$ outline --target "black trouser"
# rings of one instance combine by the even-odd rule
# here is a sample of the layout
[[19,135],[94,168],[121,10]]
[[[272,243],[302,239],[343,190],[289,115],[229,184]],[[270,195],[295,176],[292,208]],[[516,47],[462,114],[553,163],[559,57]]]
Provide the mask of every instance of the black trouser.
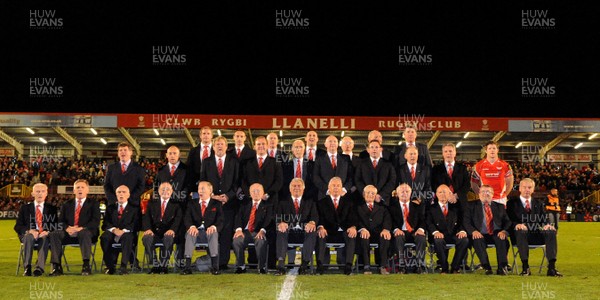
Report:
[[[316,231],[309,233],[302,229],[298,230],[291,229],[285,232],[277,231],[276,236],[276,257],[278,261],[285,260],[288,248],[288,244],[291,243],[303,244],[302,249],[302,262],[310,261],[311,258],[316,245],[316,241],[317,235]],[[280,265],[279,267],[284,267]]]
[[326,246],[327,243],[343,243],[345,244],[344,248],[339,248],[337,252],[337,257],[336,261],[338,265],[351,264],[353,263],[356,244],[356,238],[349,238],[346,231],[337,231],[333,232],[328,232],[328,236],[324,238],[318,238],[317,257],[317,263],[321,265],[326,264],[330,264],[330,259],[329,250]]
[[469,242],[467,238],[459,238],[454,235],[450,235],[443,238],[434,238],[433,241],[437,257],[440,259],[442,270],[442,272],[449,272],[448,257],[446,246],[448,244],[455,244],[455,252],[451,264],[452,270],[457,270],[459,269],[464,258],[468,247]]
[[358,241],[360,246],[362,259],[365,266],[370,266],[370,243],[378,243],[378,250],[374,253],[379,253],[379,258],[375,257],[375,263],[382,267],[389,267],[388,257],[388,253],[390,241],[380,236],[380,232],[374,231],[370,231],[370,239],[365,239],[360,237],[360,233],[358,233]]
[[[411,268],[416,267],[425,267],[425,259],[426,239],[424,235],[414,235],[414,233],[410,233],[407,231],[403,231],[405,235],[401,235],[394,237],[395,243],[394,242],[396,254],[397,252],[399,256],[399,263],[401,268],[405,268],[407,267]],[[406,250],[405,243],[415,243],[416,257],[411,257]]]
[[51,255],[51,263],[60,265],[62,256],[62,244],[73,244],[77,243],[79,244],[82,257],[83,260],[90,260],[91,255],[92,241],[94,238],[93,234],[87,229],[83,229],[77,233],[75,237],[69,236],[66,232],[62,230],[58,231],[54,231],[49,234],[50,239]]
[[504,267],[508,265],[507,254],[507,242],[508,238],[502,241],[498,236],[496,231],[495,235],[483,234],[483,238],[477,239],[472,239],[472,244],[479,259],[482,265],[489,267],[489,258],[487,252],[487,244],[493,244],[495,245],[497,261],[498,261],[498,269],[502,269]]
[[[142,242],[145,248],[145,254],[148,259],[149,263],[151,263],[153,267],[167,267],[169,262],[170,257],[173,249],[174,240],[174,236],[160,236],[155,234],[153,235],[144,235],[142,238]],[[155,243],[163,243],[164,246],[160,248],[158,261],[156,257]]]
[[518,248],[521,261],[528,260],[529,254],[529,245],[546,245],[546,258],[550,261],[556,261],[557,250],[556,231],[552,230],[533,231],[531,230],[515,230],[516,243]]
[[[128,259],[136,251],[133,251],[133,241],[136,236],[137,238],[137,233],[131,232],[125,233],[117,240],[115,235],[109,231],[105,231],[102,235],[100,240],[103,251],[103,259],[106,267],[110,268],[114,268],[115,266],[119,251],[123,252],[122,253],[121,262],[121,267],[126,267]],[[117,243],[121,244],[121,249],[114,248],[113,245]]]
[[222,266],[226,265],[229,263],[232,246],[233,237],[234,233],[234,221],[236,212],[232,209],[224,209],[223,227],[220,233],[219,238],[219,265]]

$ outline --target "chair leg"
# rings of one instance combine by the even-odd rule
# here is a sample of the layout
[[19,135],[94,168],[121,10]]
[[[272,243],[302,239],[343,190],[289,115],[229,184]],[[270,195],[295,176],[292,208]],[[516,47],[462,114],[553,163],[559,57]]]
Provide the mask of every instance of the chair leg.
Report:
[[542,260],[539,268],[539,272],[537,273],[541,274],[542,272],[542,271],[546,257],[546,247],[544,247],[546,246],[542,247],[543,253]]
[[70,268],[67,260],[65,252],[66,248],[66,247],[64,244],[62,247],[62,255],[64,262],[66,268],[68,272],[70,272]]
[[24,248],[23,244],[21,244],[19,253],[18,258],[18,263],[15,276],[16,275],[17,277],[19,274],[20,269],[22,262],[24,265],[23,259],[24,261]]

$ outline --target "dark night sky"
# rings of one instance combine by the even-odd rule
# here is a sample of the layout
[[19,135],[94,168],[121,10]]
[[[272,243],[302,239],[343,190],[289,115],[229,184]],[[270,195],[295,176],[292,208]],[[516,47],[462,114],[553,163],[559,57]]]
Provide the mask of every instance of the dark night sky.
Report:
[[[219,5],[203,1],[145,3],[136,5],[113,2],[4,1],[1,5],[3,27],[9,33],[3,57],[8,61],[2,80],[2,111],[153,113],[322,115],[378,115],[419,114],[439,116],[540,117],[600,117],[598,110],[584,104],[599,99],[599,8],[559,1],[443,1],[389,1],[394,5],[370,1],[359,2],[307,1],[219,1]],[[63,90],[61,97],[32,97],[30,78],[52,78]],[[161,57],[185,57],[185,65],[153,65],[153,47],[168,46],[178,49]],[[306,92],[304,96],[281,97],[276,94],[277,78],[294,78],[299,89]],[[408,65],[399,61],[399,47],[421,48],[421,56],[431,61],[423,65]],[[37,20],[62,19],[63,26],[57,29],[31,27],[31,10],[54,13],[54,17],[36,16]],[[533,97],[523,97],[523,78],[546,79],[541,92]],[[523,28],[523,11],[530,12],[529,22],[552,22],[551,28]],[[295,21],[300,27],[282,28],[276,25]]]

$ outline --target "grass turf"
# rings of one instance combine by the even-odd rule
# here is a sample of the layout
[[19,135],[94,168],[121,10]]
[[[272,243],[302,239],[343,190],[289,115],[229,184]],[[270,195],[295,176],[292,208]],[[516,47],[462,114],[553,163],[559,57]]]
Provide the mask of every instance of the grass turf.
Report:
[[[530,255],[533,276],[527,277],[512,275],[504,277],[483,275],[480,271],[473,273],[450,275],[431,274],[423,275],[410,274],[404,275],[366,275],[346,276],[339,274],[319,276],[297,276],[292,295],[293,299],[442,299],[599,299],[597,283],[600,273],[600,223],[572,223],[562,223],[558,239],[559,247],[557,269],[566,276],[562,278],[552,278],[545,276],[546,268],[539,274],[533,265],[541,261],[541,250],[533,250]],[[1,220],[0,225],[0,279],[3,285],[0,294],[2,299],[77,299],[82,298],[103,299],[195,299],[203,298],[216,299],[276,299],[286,277],[281,276],[250,274],[236,275],[230,270],[219,276],[199,273],[188,276],[176,274],[160,275],[132,274],[125,276],[110,276],[99,273],[86,277],[78,275],[81,266],[72,266],[71,271],[68,275],[55,278],[49,277],[45,274],[41,277],[29,277],[15,276],[19,243],[16,234],[13,230],[14,220]],[[80,264],[80,249],[67,247],[67,253],[70,264]],[[101,262],[102,252],[98,244],[95,260],[99,268]],[[495,263],[494,251],[489,249],[491,264]],[[142,258],[143,247],[140,242],[138,257]],[[512,253],[508,259],[512,264]],[[48,273],[50,269],[49,263],[46,268]]]

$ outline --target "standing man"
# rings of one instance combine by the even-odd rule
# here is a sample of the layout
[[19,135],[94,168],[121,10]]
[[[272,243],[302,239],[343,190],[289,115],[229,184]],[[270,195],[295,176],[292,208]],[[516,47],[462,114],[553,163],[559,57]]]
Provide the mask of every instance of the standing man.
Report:
[[199,201],[189,201],[184,219],[184,223],[187,230],[184,256],[185,258],[185,268],[182,270],[181,275],[187,275],[192,274],[191,261],[196,243],[208,243],[208,251],[211,261],[210,273],[214,275],[219,275],[219,234],[223,226],[223,214],[221,202],[211,198],[213,191],[212,185],[206,181],[201,181],[198,185],[198,189]]
[[364,189],[369,185],[373,185],[378,193],[373,201],[388,207],[392,192],[394,190],[396,181],[396,174],[392,163],[381,157],[382,150],[380,142],[376,140],[371,140],[368,147],[369,153],[369,157],[362,160],[356,171],[355,178],[355,182],[359,193],[364,194]]
[[252,159],[248,161],[244,167],[244,172],[242,182],[242,188],[245,195],[250,195],[249,188],[253,183],[260,183],[263,187],[265,191],[263,198],[273,204],[277,204],[278,195],[282,185],[283,178],[281,165],[277,163],[275,158],[268,156],[267,151],[267,141],[264,136],[260,136],[255,139],[255,146],[256,156]]
[[[313,161],[309,161],[304,158],[305,150],[305,145],[303,141],[299,139],[293,141],[292,146],[292,150],[286,161],[281,164],[282,167],[283,179],[282,187],[290,186],[289,185],[293,178],[302,178],[306,186],[304,194],[311,197],[313,200],[317,195],[317,189],[313,181],[315,162]],[[279,195],[279,199],[287,198],[290,194],[289,189],[285,188],[281,188]]]
[[112,246],[117,243],[121,244],[121,250],[122,254],[119,275],[124,275],[128,274],[127,266],[128,258],[135,252],[133,246],[133,240],[137,238],[137,232],[134,228],[138,222],[139,208],[132,205],[128,205],[128,199],[130,198],[129,187],[122,185],[116,189],[117,199],[117,203],[108,206],[103,220],[103,224],[102,228],[104,232],[101,237],[101,246],[103,250],[103,259],[107,268],[104,274],[111,275],[115,274],[115,266],[119,250]]
[[[27,204],[21,205],[14,229],[23,245],[24,259],[24,267],[25,271],[23,276],[41,276],[44,272],[45,265],[50,243],[49,233],[58,229],[57,224],[58,219],[56,207],[49,203],[45,203],[48,192],[48,186],[42,183],[36,183],[32,189],[32,195],[35,200]],[[36,247],[38,253],[36,266],[32,274],[32,266],[31,266],[33,251]]]
[[436,190],[439,185],[444,184],[448,186],[453,194],[450,198],[454,197],[458,202],[461,208],[466,208],[468,200],[467,195],[470,190],[470,176],[466,166],[464,164],[456,162],[456,146],[452,143],[445,143],[442,147],[443,163],[435,165],[432,169],[432,189]]
[[405,160],[406,162],[398,166],[398,175],[397,175],[400,184],[405,183],[410,186],[413,194],[410,198],[417,198],[419,202],[424,204],[423,209],[434,202],[434,194],[431,187],[431,168],[426,165],[418,163],[418,156],[419,156],[417,147],[412,146],[404,151]]
[[546,211],[548,212],[549,222],[549,223],[554,225],[557,231],[558,229],[558,225],[561,211],[559,197],[557,188],[553,188],[547,196],[546,207]]
[[86,179],[77,179],[73,187],[75,198],[67,201],[62,204],[60,211],[58,228],[61,229],[50,233],[50,246],[52,250],[51,262],[54,268],[49,276],[58,276],[63,275],[63,270],[61,264],[63,244],[78,243],[80,247],[83,263],[81,275],[91,275],[90,261],[92,244],[96,243],[99,235],[100,219],[100,211],[99,204],[96,200],[87,198],[89,191],[89,185]]
[[250,243],[254,243],[257,257],[259,274],[267,274],[267,268],[266,264],[267,254],[267,231],[272,231],[273,217],[273,206],[262,200],[264,192],[261,184],[256,183],[250,186],[250,193],[251,199],[243,202],[236,216],[235,225],[235,233],[233,237],[233,246],[236,257],[236,274],[246,273],[245,258],[245,250]]
[[279,164],[283,163],[283,162],[287,161],[287,155],[284,151],[279,149],[279,139],[278,135],[274,132],[270,132],[266,137],[267,141],[267,155],[270,157],[275,158],[276,162]]
[[522,269],[521,276],[527,276],[531,275],[528,258],[529,258],[529,245],[546,245],[546,257],[548,261],[548,267],[547,276],[559,277],[563,276],[555,267],[557,251],[556,228],[548,222],[547,215],[545,211],[543,202],[532,198],[535,186],[535,182],[529,178],[525,178],[520,181],[519,188],[520,196],[511,198],[507,205],[507,212],[511,222],[511,238],[518,248],[519,254],[522,264]]
[[479,190],[479,197],[480,201],[473,201],[469,202],[464,211],[463,225],[468,235],[471,239],[473,246],[482,266],[485,270],[485,275],[491,275],[493,274],[487,253],[487,244],[495,244],[496,254],[498,264],[497,275],[508,275],[507,244],[506,242],[511,222],[503,205],[492,201],[493,191],[493,187],[486,185],[482,185]]
[[[162,182],[158,188],[159,198],[151,200],[148,204],[146,212],[143,216],[143,222],[142,230],[144,233],[142,239],[145,249],[145,254],[149,262],[152,262],[152,268],[148,274],[168,274],[168,264],[173,248],[173,244],[181,227],[182,216],[180,204],[172,200],[173,189],[171,183],[167,182]],[[163,247],[160,248],[160,255],[158,260],[156,257],[156,243],[163,243]]]
[[205,161],[201,173],[200,180],[210,182],[213,188],[213,194],[210,198],[221,202],[223,211],[223,227],[219,234],[219,269],[224,270],[228,268],[228,264],[230,257],[233,236],[235,215],[239,209],[240,200],[237,199],[236,192],[238,188],[239,178],[239,163],[235,156],[226,154],[227,146],[227,139],[221,135],[214,139],[214,155]]
[[239,189],[235,192],[238,199],[243,199],[244,197],[241,187],[242,185],[242,174],[244,174],[244,167],[248,161],[254,159],[256,155],[255,151],[250,147],[246,146],[246,133],[242,130],[238,130],[233,134],[234,145],[229,149],[228,149],[227,153],[237,158],[238,162],[239,170],[238,172],[239,176],[237,185]]
[[199,134],[200,142],[198,146],[194,147],[189,151],[186,163],[191,170],[190,175],[189,173],[191,184],[194,186],[189,188],[192,191],[196,191],[198,183],[200,179],[200,175],[203,161],[214,154],[212,146],[213,135],[212,130],[209,126],[203,126],[200,130]]
[[419,155],[418,159],[418,163],[424,165],[428,166],[429,168],[433,168],[433,162],[427,146],[427,145],[422,143],[416,142],[417,134],[416,128],[413,126],[406,126],[404,130],[403,136],[405,141],[397,148],[396,155],[398,159],[397,165],[401,165],[405,163],[406,159],[404,154],[406,150],[410,147],[416,147]]
[[325,145],[327,152],[323,155],[318,156],[315,161],[315,164],[313,180],[318,190],[317,200],[323,199],[328,193],[329,182],[332,177],[339,177],[342,181],[342,195],[351,192],[352,184],[352,167],[351,162],[348,156],[338,153],[338,141],[336,137],[331,135],[326,138]]
[[316,147],[319,139],[317,133],[314,131],[308,131],[305,137],[306,147],[306,152],[305,157],[307,161],[315,161],[315,159],[319,156],[326,154],[324,150]]
[[479,187],[483,184],[489,185],[494,189],[493,201],[498,202],[506,206],[507,198],[513,187],[514,178],[512,170],[509,164],[498,157],[499,147],[497,142],[493,141],[488,141],[484,146],[486,154],[485,158],[476,163],[471,178],[471,188],[477,195],[479,192]]

